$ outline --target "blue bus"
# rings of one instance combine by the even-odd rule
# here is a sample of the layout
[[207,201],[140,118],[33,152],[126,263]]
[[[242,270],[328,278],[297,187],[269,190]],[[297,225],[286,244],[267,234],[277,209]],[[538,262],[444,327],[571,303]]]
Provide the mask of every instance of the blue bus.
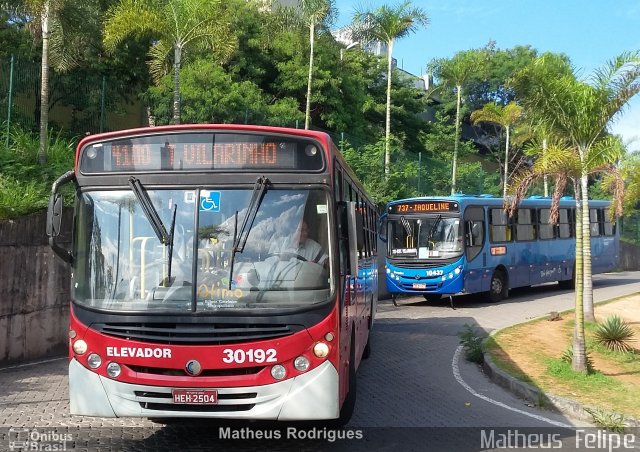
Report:
[[[563,289],[574,287],[575,243],[575,199],[567,197],[560,199],[558,224],[549,224],[552,199],[534,196],[523,200],[511,217],[504,208],[504,199],[485,195],[477,196],[457,195],[449,197],[425,197],[404,199],[390,202],[381,218],[380,238],[386,243],[386,286],[394,301],[397,294],[423,295],[427,301],[435,301],[446,295],[483,293],[489,302],[497,302],[508,296],[510,289],[557,281]],[[613,270],[617,264],[619,252],[619,236],[615,221],[609,217],[609,201],[589,201],[592,257],[592,270],[594,274]]]

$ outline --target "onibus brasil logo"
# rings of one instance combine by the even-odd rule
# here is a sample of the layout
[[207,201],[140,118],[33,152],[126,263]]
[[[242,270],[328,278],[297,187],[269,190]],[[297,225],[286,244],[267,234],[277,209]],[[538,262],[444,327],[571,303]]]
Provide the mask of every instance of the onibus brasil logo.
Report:
[[10,451],[63,451],[70,450],[74,447],[71,443],[73,440],[73,435],[70,433],[61,433],[54,430],[47,430],[40,428],[15,428],[11,427],[8,432],[9,448]]

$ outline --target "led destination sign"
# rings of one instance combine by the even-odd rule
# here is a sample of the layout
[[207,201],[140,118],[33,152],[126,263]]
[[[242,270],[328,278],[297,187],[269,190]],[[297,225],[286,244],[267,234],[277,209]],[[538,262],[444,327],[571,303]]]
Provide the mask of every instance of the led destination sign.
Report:
[[242,170],[258,169],[263,170],[318,170],[323,168],[322,154],[318,145],[307,140],[272,136],[231,133],[199,133],[190,133],[141,136],[102,142],[87,146],[82,151],[80,161],[81,172],[85,173],[171,171]]
[[459,211],[459,206],[457,202],[447,201],[411,201],[413,202],[400,203],[389,206],[388,213],[391,214],[425,213],[440,212],[455,212]]

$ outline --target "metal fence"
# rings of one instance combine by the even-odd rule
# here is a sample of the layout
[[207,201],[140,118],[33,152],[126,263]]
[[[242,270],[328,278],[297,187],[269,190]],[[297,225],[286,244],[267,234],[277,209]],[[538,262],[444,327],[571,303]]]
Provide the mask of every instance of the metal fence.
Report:
[[[137,98],[137,87],[124,87],[117,78],[104,74],[79,70],[63,74],[51,70],[49,85],[49,119],[51,127],[62,130],[71,135],[81,135],[142,126],[146,119],[142,103]],[[36,62],[12,57],[0,60],[0,122],[8,127],[18,125],[29,130],[37,130],[40,116],[40,65]]]

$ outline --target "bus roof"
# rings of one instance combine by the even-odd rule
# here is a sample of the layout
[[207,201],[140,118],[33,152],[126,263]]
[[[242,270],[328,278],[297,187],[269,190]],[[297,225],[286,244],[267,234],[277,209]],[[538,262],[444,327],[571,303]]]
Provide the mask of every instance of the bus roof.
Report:
[[[426,196],[400,199],[388,202],[387,207],[401,203],[432,201],[453,201],[458,202],[463,207],[469,205],[498,206],[504,206],[504,198],[486,194],[478,195],[457,194],[450,196]],[[542,207],[549,206],[553,198],[535,195],[522,199],[519,206]],[[561,197],[560,205],[564,207],[570,207],[575,206],[575,199],[569,196]],[[590,205],[596,207],[608,206],[611,201],[603,200],[589,200]]]

